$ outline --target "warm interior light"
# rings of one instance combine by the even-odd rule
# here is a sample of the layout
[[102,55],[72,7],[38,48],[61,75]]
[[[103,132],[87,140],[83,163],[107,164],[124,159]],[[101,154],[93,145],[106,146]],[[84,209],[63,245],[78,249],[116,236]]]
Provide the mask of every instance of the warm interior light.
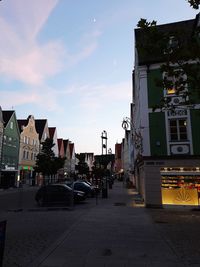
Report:
[[167,94],[175,94],[175,89],[174,88],[171,88],[167,89]]

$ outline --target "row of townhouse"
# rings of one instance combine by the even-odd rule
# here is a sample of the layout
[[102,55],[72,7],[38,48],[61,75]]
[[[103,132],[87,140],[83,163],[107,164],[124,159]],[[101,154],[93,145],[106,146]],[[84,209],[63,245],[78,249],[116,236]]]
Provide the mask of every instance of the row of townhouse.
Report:
[[[125,126],[125,137],[122,142],[121,147],[122,168],[127,174],[134,173],[134,184],[144,200],[146,207],[164,207],[170,205],[200,206],[200,144],[199,140],[200,136],[200,94],[194,92],[192,86],[188,86],[184,89],[188,91],[188,98],[193,100],[193,105],[189,107],[183,103],[181,94],[177,95],[174,90],[164,90],[163,86],[156,81],[163,79],[164,75],[161,69],[163,62],[163,56],[158,52],[144,55],[138,48],[142,43],[144,39],[145,30],[137,28],[135,31],[135,62],[133,74],[133,98],[130,113],[130,121],[126,121],[130,127],[130,132]],[[200,15],[198,14],[195,19],[160,25],[157,25],[158,30],[173,36],[173,32],[183,30],[185,33],[183,40],[191,41],[194,33],[200,31]],[[164,97],[167,98],[169,104],[172,104],[173,109],[154,110],[153,107],[160,104],[160,99]],[[199,62],[199,50],[195,59]],[[197,64],[194,62],[189,62],[189,64]]]
[[60,170],[56,178],[59,179],[71,174],[75,172],[75,148],[74,143],[64,139],[58,139],[56,127],[48,127],[48,123],[47,119],[34,119],[35,116],[29,115],[27,119],[17,119],[16,114],[14,110],[2,110],[0,106],[0,187],[4,188],[9,187],[19,186],[20,183],[25,183],[31,185],[42,184],[44,178],[40,175],[35,173],[34,168],[37,156],[41,148],[41,143],[45,141],[46,138],[52,138],[54,144],[53,151],[56,157],[66,157],[64,168]]

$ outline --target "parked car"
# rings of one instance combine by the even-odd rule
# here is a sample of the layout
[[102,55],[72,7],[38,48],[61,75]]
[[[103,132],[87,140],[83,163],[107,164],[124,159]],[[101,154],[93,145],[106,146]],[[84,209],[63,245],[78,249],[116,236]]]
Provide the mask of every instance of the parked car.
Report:
[[85,192],[86,196],[89,197],[94,197],[96,193],[95,188],[94,186],[90,186],[89,184],[84,181],[75,181],[73,182],[66,182],[66,184],[75,190],[81,191]]
[[84,182],[86,182],[97,194],[100,193],[100,189],[98,185],[95,185],[87,180],[84,180]]
[[48,204],[64,204],[68,205],[73,202],[71,201],[77,202],[84,201],[86,197],[86,195],[84,192],[76,190],[71,190],[73,189],[65,184],[48,184],[50,185],[45,185],[39,188],[37,192],[36,191],[35,199],[39,206],[42,206]]

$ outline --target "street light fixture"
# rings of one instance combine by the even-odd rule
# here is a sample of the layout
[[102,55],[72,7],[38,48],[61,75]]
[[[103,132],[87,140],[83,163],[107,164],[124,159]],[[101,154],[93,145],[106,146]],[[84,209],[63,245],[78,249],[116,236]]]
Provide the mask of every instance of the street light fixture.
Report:
[[122,122],[122,127],[125,131],[129,129],[130,128],[132,134],[134,147],[138,150],[138,151],[140,155],[143,151],[142,136],[140,130],[136,130],[136,128],[134,124],[132,122],[130,118],[126,117],[125,117]]
[[102,156],[104,153],[104,151],[107,156],[107,132],[104,130],[102,133],[101,137],[102,141]]

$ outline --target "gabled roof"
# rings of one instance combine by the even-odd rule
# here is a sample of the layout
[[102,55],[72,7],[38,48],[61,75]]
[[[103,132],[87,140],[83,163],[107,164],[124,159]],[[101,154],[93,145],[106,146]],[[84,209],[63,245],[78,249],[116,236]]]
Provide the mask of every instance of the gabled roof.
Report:
[[39,140],[41,140],[44,130],[47,120],[48,119],[37,119],[36,118],[35,123],[36,130],[39,135]]
[[57,138],[58,146],[59,152],[63,143],[63,139],[61,138],[59,138],[58,140]]
[[72,155],[74,148],[74,143],[69,143],[70,153],[70,157],[71,159]]
[[34,115],[30,115],[26,118],[28,119],[17,119],[18,124],[20,132],[20,134],[23,130],[23,126],[25,126],[25,128],[28,124],[30,119],[35,117],[32,116]]
[[22,119],[18,119],[17,121],[18,123],[20,134],[23,130],[23,126],[27,126],[28,122],[28,120]]
[[48,127],[49,129],[49,135],[51,139],[53,139],[56,129],[56,127]]
[[63,139],[64,148],[65,153],[66,152],[69,141],[70,140],[66,139],[64,141]]
[[3,119],[4,123],[4,127],[6,127],[9,121],[14,113],[14,111],[12,110],[2,110]]
[[2,109],[0,105],[0,122],[4,123],[3,118]]
[[[197,15],[196,19],[187,20],[183,21],[166,24],[161,25],[157,25],[155,26],[159,33],[166,33],[171,36],[175,36],[176,32],[180,32],[182,33],[183,41],[189,40],[191,38],[197,23],[198,15]],[[156,54],[150,53],[140,53],[139,49],[137,50],[138,54],[138,64],[141,65],[156,63],[164,61],[163,60],[163,51],[160,51],[156,50]],[[148,34],[148,29],[142,29],[139,28],[135,29],[135,41],[136,47],[141,47],[139,46],[143,44],[145,34]]]

